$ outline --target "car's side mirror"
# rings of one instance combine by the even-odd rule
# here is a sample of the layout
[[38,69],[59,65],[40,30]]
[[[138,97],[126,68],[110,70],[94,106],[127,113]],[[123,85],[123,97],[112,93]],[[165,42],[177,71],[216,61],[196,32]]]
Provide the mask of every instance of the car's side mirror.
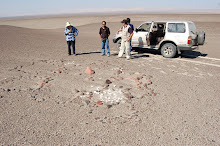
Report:
[[138,32],[138,29],[136,27],[135,31]]

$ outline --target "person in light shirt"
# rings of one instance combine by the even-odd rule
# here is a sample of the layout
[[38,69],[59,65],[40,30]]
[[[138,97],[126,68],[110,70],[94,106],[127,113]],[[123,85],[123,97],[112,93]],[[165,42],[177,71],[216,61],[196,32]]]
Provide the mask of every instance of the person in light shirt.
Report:
[[118,32],[122,31],[122,37],[121,46],[118,56],[120,59],[123,55],[125,50],[126,57],[128,61],[130,58],[130,45],[133,34],[133,32],[132,28],[128,24],[127,20],[124,20],[122,21],[121,22],[123,26],[121,29],[119,29],[117,33],[120,33]]
[[76,55],[75,50],[76,35],[77,36],[79,32],[74,26],[72,26],[70,22],[67,22],[66,25],[64,33],[66,35],[66,39],[68,47],[68,54],[71,55],[71,45],[73,50],[73,55],[77,56]]

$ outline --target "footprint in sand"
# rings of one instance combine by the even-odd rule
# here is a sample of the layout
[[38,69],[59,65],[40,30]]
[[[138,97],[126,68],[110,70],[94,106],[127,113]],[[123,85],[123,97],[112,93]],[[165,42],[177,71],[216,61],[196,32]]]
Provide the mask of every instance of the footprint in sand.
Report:
[[151,68],[159,70],[161,70],[161,68],[153,67],[151,67]]
[[75,64],[74,60],[73,62],[68,62],[63,65],[67,66],[65,65],[71,65]]
[[185,73],[178,73],[179,75],[183,75],[188,76],[188,72],[183,72]]
[[207,74],[211,77],[215,76],[213,74],[209,73]]
[[167,74],[167,73],[163,71],[159,71],[162,72],[160,73]]
[[172,68],[170,67],[176,68],[176,66],[174,65],[167,65],[167,67]]

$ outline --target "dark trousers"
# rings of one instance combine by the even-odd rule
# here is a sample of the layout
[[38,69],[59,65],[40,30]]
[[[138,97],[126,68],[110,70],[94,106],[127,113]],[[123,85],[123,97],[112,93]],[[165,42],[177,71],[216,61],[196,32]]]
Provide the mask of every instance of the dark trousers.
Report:
[[68,52],[70,56],[71,54],[71,45],[73,49],[73,54],[75,54],[75,41],[67,41],[68,48]]

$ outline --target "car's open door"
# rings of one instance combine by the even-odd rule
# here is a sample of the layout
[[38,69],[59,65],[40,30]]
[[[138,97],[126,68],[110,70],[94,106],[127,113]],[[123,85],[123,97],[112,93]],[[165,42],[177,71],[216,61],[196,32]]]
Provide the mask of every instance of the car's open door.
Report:
[[151,28],[152,23],[145,23],[141,24],[136,30],[135,28],[134,34],[132,38],[132,47],[138,47],[143,48],[147,47],[147,43],[146,38],[149,34],[149,32]]

